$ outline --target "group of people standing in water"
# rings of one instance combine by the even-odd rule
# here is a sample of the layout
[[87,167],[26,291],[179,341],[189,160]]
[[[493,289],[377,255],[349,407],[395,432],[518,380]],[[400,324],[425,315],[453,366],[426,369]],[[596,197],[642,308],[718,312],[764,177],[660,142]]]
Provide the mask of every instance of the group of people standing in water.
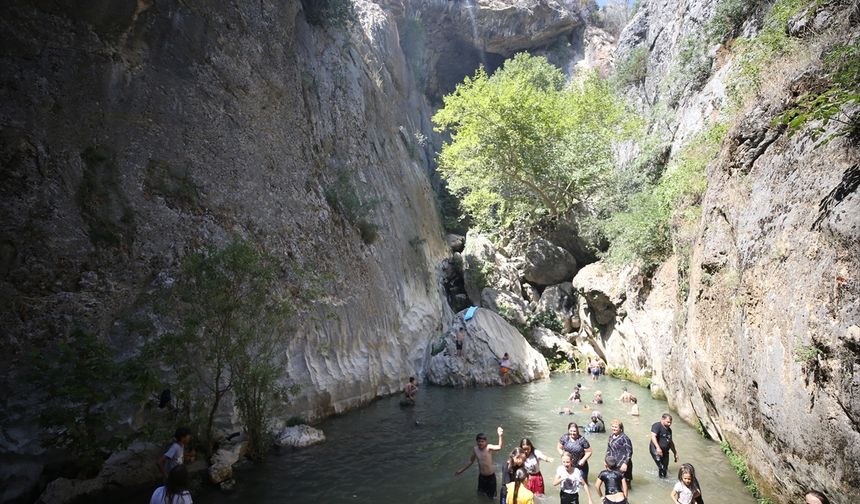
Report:
[[[624,431],[623,422],[617,418],[611,420],[602,470],[594,476],[589,465],[594,463],[591,443],[581,434],[578,422],[570,422],[565,433],[560,437],[555,448],[560,460],[550,483],[558,488],[561,504],[579,504],[579,493],[584,493],[589,504],[595,504],[588,478],[593,475],[593,490],[602,504],[627,504],[633,477],[633,443]],[[541,463],[553,463],[554,459],[535,447],[531,439],[523,437],[504,462],[499,498],[500,504],[534,504],[535,497],[546,494],[547,483],[541,470]],[[487,435],[479,432],[468,463],[454,472],[458,476],[477,461],[479,470],[477,492],[495,501],[497,490],[496,472],[493,463],[493,452],[503,450],[503,428],[497,427],[498,443],[489,445]],[[648,447],[660,478],[667,478],[671,460],[678,464],[678,451],[675,445],[671,427],[674,418],[668,412],[651,426]],[[668,496],[674,504],[705,504],[693,464],[683,463],[678,467],[677,480]],[[600,412],[591,411],[591,424],[583,427],[589,433],[606,432]],[[805,504],[830,504],[821,492],[809,491],[805,496]],[[581,385],[577,385],[568,400],[581,399]],[[632,402],[633,396],[625,388],[619,402]]]

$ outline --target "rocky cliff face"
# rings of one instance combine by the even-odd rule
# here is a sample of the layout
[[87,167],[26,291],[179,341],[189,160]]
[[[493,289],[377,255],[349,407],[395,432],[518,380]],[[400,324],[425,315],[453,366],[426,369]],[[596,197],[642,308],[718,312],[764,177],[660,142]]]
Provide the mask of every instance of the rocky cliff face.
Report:
[[[810,76],[822,73],[820,39],[844,43],[852,38],[848,10],[835,5],[821,12],[804,12],[808,19],[827,18],[817,38],[801,41],[808,49],[770,75],[756,99],[731,116],[724,115],[726,77],[734,63],[726,53],[718,54],[710,80],[699,91],[683,97],[673,114],[673,152],[711,119],[720,116],[731,124],[719,155],[708,167],[708,186],[689,266],[689,295],[684,296],[679,279],[678,256],[666,261],[646,283],[635,271],[613,272],[598,263],[584,268],[573,281],[585,302],[582,317],[598,351],[605,353],[610,366],[627,367],[639,374],[650,375],[667,393],[670,405],[692,424],[700,421],[713,437],[727,441],[747,459],[762,491],[780,501],[796,500],[807,488],[823,489],[834,502],[856,502],[860,496],[857,484],[860,432],[858,401],[860,361],[860,280],[860,199],[856,184],[859,154],[853,141],[839,137],[826,144],[820,141],[838,127],[831,124],[819,137],[806,130],[793,135],[773,122],[793,97],[809,89]],[[648,48],[647,78],[637,88],[637,96],[645,108],[658,102],[664,79],[683,39],[713,14],[716,2],[686,2],[682,9],[675,2],[647,1],[621,36],[616,62],[638,46]],[[753,20],[745,25],[750,32],[757,29]]]
[[[429,339],[443,330],[446,308],[436,277],[437,265],[447,252],[417,132],[429,132],[428,109],[405,64],[394,20],[376,4],[356,1],[359,22],[343,30],[309,25],[298,1],[224,4],[218,2],[102,2],[86,4],[8,2],[2,8],[2,117],[0,151],[3,161],[0,243],[2,248],[2,353],[13,358],[3,360],[3,452],[40,454],[26,386],[16,383],[19,357],[35,348],[57,344],[76,325],[85,326],[126,353],[164,328],[151,307],[173,280],[183,256],[206,245],[222,246],[238,234],[285,262],[326,276],[326,295],[311,308],[313,320],[283,338],[290,363],[284,380],[300,388],[287,410],[311,418],[346,410],[399,389],[407,377],[421,372]],[[378,202],[366,219],[377,236],[366,235],[326,198],[328,188],[345,183],[360,201]],[[5,500],[38,477],[40,466],[4,464],[4,481],[24,483],[4,492]],[[301,288],[296,278],[288,277],[288,287]]]
[[[152,309],[176,278],[183,257],[208,245],[223,246],[237,235],[299,270],[284,275],[285,288],[302,289],[302,270],[325,277],[325,295],[306,310],[303,325],[284,337],[283,350],[290,358],[284,380],[296,386],[284,411],[311,419],[352,408],[399,389],[409,375],[421,375],[430,355],[429,343],[443,333],[452,315],[439,288],[439,264],[448,254],[428,176],[431,159],[429,108],[425,95],[446,86],[422,81],[430,74],[419,70],[429,61],[455,83],[493,53],[499,58],[568,34],[579,21],[577,12],[552,1],[506,3],[354,1],[358,22],[344,27],[310,23],[303,1],[223,4],[205,1],[162,2],[125,0],[88,2],[84,7],[64,2],[6,2],[0,10],[2,88],[0,218],[0,289],[2,293],[3,359],[3,500],[26,498],[47,457],[36,438],[34,398],[21,383],[21,356],[32,349],[53,346],[77,326],[86,327],[127,357],[146,339],[171,328]],[[372,210],[356,222],[336,199],[345,193]],[[471,47],[473,59],[457,67],[458,48]],[[127,419],[132,423],[137,405],[130,405]],[[430,51],[427,40],[442,41]]]

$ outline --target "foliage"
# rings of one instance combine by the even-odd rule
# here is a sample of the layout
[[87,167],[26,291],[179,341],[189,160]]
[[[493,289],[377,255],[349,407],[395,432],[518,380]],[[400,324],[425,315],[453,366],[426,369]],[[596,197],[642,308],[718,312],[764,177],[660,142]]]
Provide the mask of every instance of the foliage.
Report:
[[607,368],[606,373],[609,376],[619,379],[636,383],[644,388],[650,388],[652,381],[651,377],[637,375],[627,368],[622,367],[618,368]]
[[375,242],[378,235],[378,226],[369,220],[369,216],[378,204],[378,200],[362,201],[350,179],[348,173],[343,168],[336,171],[335,181],[325,189],[325,196],[327,203],[352,225],[356,228],[365,244],[369,245]]
[[716,5],[715,13],[705,26],[705,33],[709,40],[714,43],[722,43],[735,36],[744,22],[755,10],[760,2],[760,0],[722,0]]
[[565,89],[562,72],[542,58],[519,53],[491,77],[481,68],[444,99],[444,106],[432,117],[438,131],[450,131],[451,141],[443,145],[439,158],[439,170],[451,191],[462,197],[461,206],[481,230],[496,230],[518,221],[527,225],[557,217],[589,195],[590,191],[612,170],[612,143],[630,133],[633,122],[621,100],[614,95],[607,83],[594,74]]
[[549,310],[545,310],[541,312],[528,315],[527,325],[532,328],[537,327],[543,327],[552,331],[559,333],[563,330],[563,324],[562,322],[555,313]]
[[645,45],[636,48],[616,67],[613,79],[616,84],[621,87],[626,87],[640,84],[644,81],[647,75],[648,49]]
[[91,333],[77,329],[65,340],[60,342],[56,348],[45,350],[31,357],[32,372],[28,379],[45,397],[39,418],[40,426],[47,430],[49,436],[43,441],[46,446],[67,449],[74,454],[84,476],[91,477],[97,472],[107,454],[123,445],[127,440],[113,432],[111,428],[117,419],[116,411],[111,407],[111,402],[127,392],[125,383],[134,382],[132,372],[139,370],[128,362],[119,363],[114,360],[114,353],[110,347]]
[[301,0],[304,10],[306,19],[310,24],[323,27],[339,28],[343,29],[357,21],[357,15],[352,0]]
[[283,363],[275,350],[282,334],[290,329],[285,325],[293,319],[295,296],[289,297],[277,290],[278,265],[272,258],[257,251],[247,242],[237,239],[221,250],[212,249],[187,256],[182,265],[182,275],[172,291],[174,301],[171,307],[182,320],[181,331],[162,336],[151,349],[171,370],[176,381],[172,386],[182,401],[184,415],[193,426],[195,419],[202,419],[201,434],[211,454],[214,445],[213,424],[221,402],[228,393],[234,393],[241,417],[249,435],[252,457],[262,457],[266,444],[266,431],[280,367]]
[[698,215],[696,210],[706,187],[705,167],[715,157],[726,130],[725,125],[718,124],[701,133],[676,156],[657,184],[647,186],[631,197],[627,210],[616,213],[601,223],[605,236],[610,240],[610,246],[605,255],[610,262],[617,264],[641,263],[647,270],[655,267],[674,251],[675,245],[672,238],[672,220],[676,219],[675,228],[680,227],[684,221],[695,220]]
[[819,357],[823,355],[824,351],[816,345],[806,345],[802,346],[795,348],[793,353],[794,361],[803,364],[810,364],[816,361]]
[[798,41],[789,35],[787,28],[789,20],[798,14],[804,9],[817,0],[776,0],[771,6],[764,18],[761,30],[752,38],[742,37],[738,39],[735,45],[737,70],[731,77],[728,87],[729,93],[734,102],[740,102],[747,96],[756,94],[762,86],[761,76],[762,70],[768,66],[780,56],[789,53],[798,47]]
[[286,424],[287,427],[291,427],[306,424],[308,423],[306,419],[300,416],[291,416],[291,417],[287,419]]
[[721,449],[727,457],[730,463],[750,493],[758,500],[758,504],[772,504],[769,499],[763,498],[745,460],[741,456],[734,452],[728,442],[724,440],[720,444]]
[[812,121],[817,123],[812,130],[813,137],[818,137],[824,132],[831,121],[839,123],[840,127],[826,141],[842,136],[857,138],[860,134],[860,115],[855,111],[849,115],[845,111],[852,106],[860,105],[860,41],[851,45],[840,45],[833,48],[825,54],[823,68],[825,69],[828,86],[822,91],[804,93],[797,100],[796,105],[777,117],[776,122],[787,126],[790,133],[795,133]]
[[713,59],[709,53],[707,42],[701,34],[686,38],[681,45],[679,53],[675,60],[675,64],[668,73],[661,86],[663,90],[667,95],[667,102],[674,107],[687,93],[694,92],[702,88],[710,75],[713,64]]

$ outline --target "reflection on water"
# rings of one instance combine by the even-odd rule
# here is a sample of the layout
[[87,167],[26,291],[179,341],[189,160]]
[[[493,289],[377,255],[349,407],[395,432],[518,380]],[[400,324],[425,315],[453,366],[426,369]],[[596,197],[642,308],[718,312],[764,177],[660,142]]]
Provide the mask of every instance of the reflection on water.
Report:
[[[228,496],[213,490],[195,496],[195,503],[390,503],[485,503],[489,501],[476,495],[477,463],[457,478],[452,473],[467,462],[477,432],[486,432],[491,443],[496,443],[496,426],[505,427],[504,454],[510,451],[524,435],[531,438],[537,448],[554,457],[554,463],[541,463],[549,492],[543,503],[559,503],[558,490],[550,484],[556,467],[560,464],[555,447],[570,420],[587,425],[590,414],[577,404],[574,416],[558,415],[576,382],[584,384],[583,399],[590,402],[595,390],[602,390],[605,403],[598,407],[608,424],[613,417],[621,418],[634,445],[634,477],[630,500],[631,504],[669,503],[679,464],[671,463],[668,480],[658,480],[656,467],[648,454],[649,428],[665,410],[666,402],[653,400],[639,386],[606,377],[595,383],[583,375],[569,374],[530,384],[503,388],[457,389],[422,386],[415,408],[400,408],[399,397],[382,398],[365,408],[325,421],[319,427],[326,432],[327,442],[303,450],[274,453],[263,464],[246,466],[238,472],[237,490]],[[676,418],[673,428],[680,463],[691,462],[696,468],[707,504],[755,504],[755,500],[746,491],[716,444],[702,439],[694,429]],[[606,452],[607,433],[585,434],[594,449],[590,479],[594,480]],[[616,401],[625,385],[639,400],[641,418],[627,416],[629,405]],[[505,459],[503,455],[494,456],[498,473]]]

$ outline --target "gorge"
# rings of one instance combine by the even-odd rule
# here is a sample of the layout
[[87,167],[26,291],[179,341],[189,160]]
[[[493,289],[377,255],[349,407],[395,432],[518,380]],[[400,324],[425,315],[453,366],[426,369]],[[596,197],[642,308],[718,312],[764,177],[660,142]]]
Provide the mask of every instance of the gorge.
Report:
[[[110,437],[143,438],[127,450],[109,449],[130,468],[124,473],[78,467],[68,447],[45,445],[44,408],[61,402],[34,373],[41,363],[62,362],[64,341],[75,354],[77,329],[91,336],[119,363],[135,359],[154,341],[183,328],[169,292],[186,278],[189,257],[243,242],[276,264],[274,289],[292,304],[288,325],[278,328],[279,394],[273,409],[276,431],[296,417],[314,423],[400,392],[408,377],[445,386],[497,384],[492,358],[515,340],[531,364],[525,381],[548,376],[547,362],[560,347],[580,357],[592,354],[650,385],[683,420],[746,459],[761,497],[787,503],[818,487],[840,504],[860,499],[860,184],[857,129],[858,106],[858,3],[854,1],[642,0],[636,7],[550,0],[299,0],[222,3],[204,0],[12,1],[1,6],[2,44],[0,288],[3,292],[1,481],[3,502],[63,502],[108,487],[152,483],[152,461],[172,432],[174,418],[154,405],[164,387],[182,396],[166,357],[148,363],[155,384],[118,391],[92,407],[114,413],[105,427]],[[650,264],[610,261],[610,241],[588,236],[585,202],[549,228],[483,234],[451,218],[456,201],[437,171],[437,154],[451,133],[434,131],[433,117],[456,86],[483,65],[490,75],[522,50],[544,57],[571,81],[590,71],[610,80],[647,126],[649,136],[613,145],[616,165],[659,175],[697,162],[706,183],[699,196],[676,200],[689,214],[672,214],[666,255]],[[451,362],[453,328],[467,305],[482,306],[473,324],[492,353],[478,369]],[[243,420],[230,392],[213,415],[219,436],[242,431]],[[810,101],[822,96],[842,98],[823,114]],[[534,321],[549,312],[560,325],[548,327]]]

